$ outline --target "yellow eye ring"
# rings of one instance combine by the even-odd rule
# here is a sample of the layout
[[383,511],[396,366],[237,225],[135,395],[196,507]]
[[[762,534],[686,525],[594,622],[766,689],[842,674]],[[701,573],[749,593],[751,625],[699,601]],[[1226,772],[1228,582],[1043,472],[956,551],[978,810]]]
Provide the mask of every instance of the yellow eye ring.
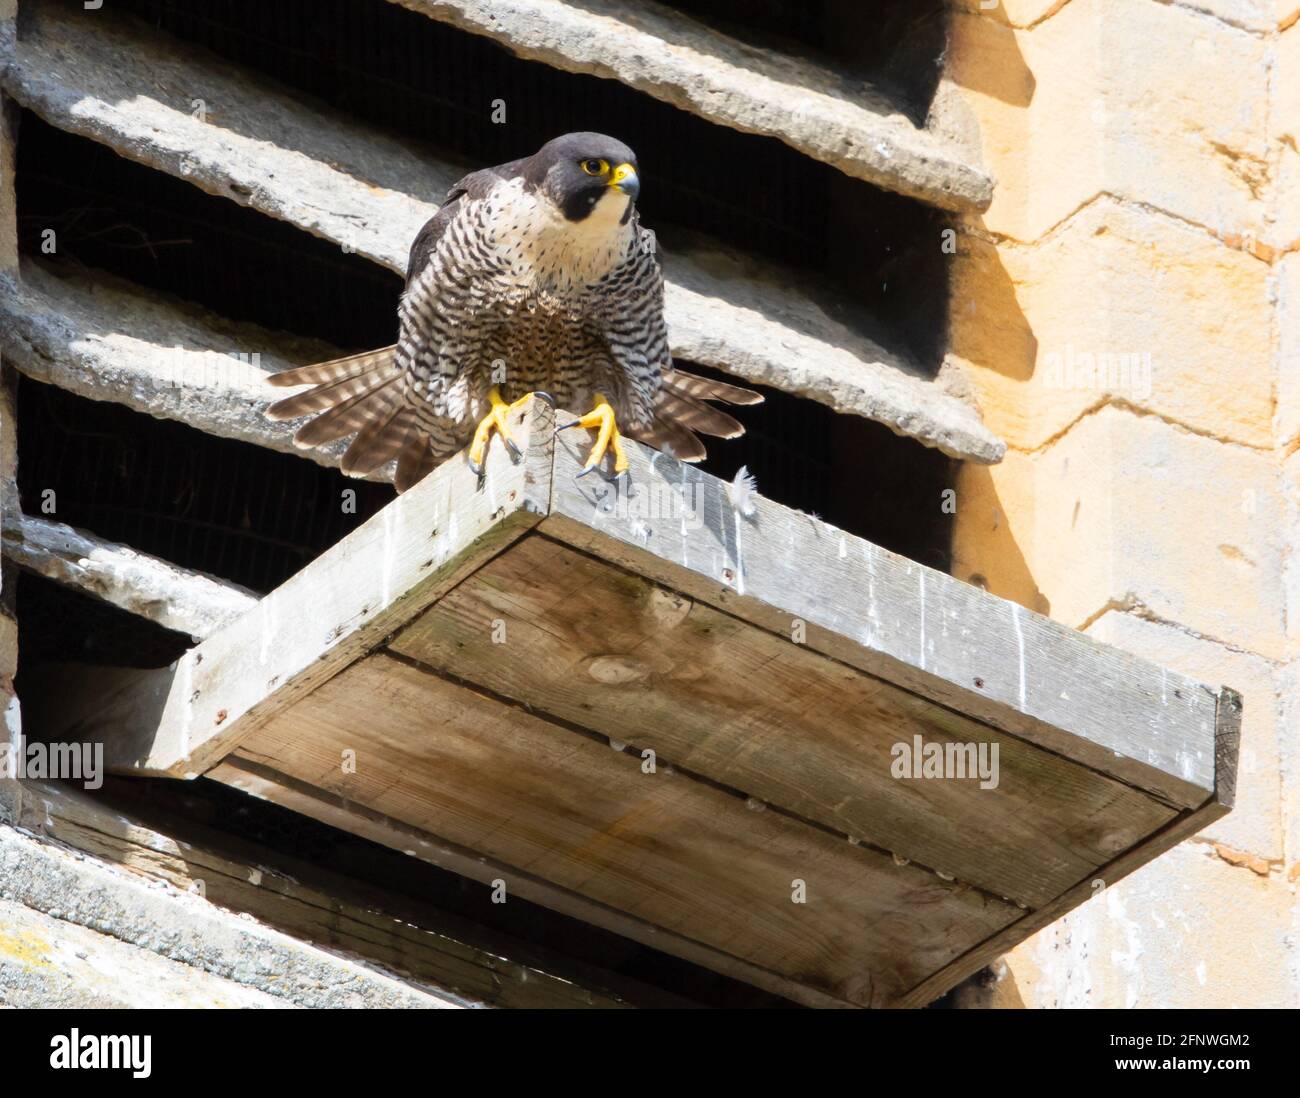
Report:
[[580,162],[580,166],[584,173],[594,176],[598,176],[607,174],[609,170],[609,164],[606,160],[593,158]]

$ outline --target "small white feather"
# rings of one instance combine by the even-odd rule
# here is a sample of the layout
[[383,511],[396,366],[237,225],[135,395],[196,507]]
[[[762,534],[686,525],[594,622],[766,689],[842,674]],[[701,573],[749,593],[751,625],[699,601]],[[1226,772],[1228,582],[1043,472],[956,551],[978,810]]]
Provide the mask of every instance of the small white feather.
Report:
[[757,487],[755,478],[748,471],[746,466],[741,466],[733,480],[727,487],[728,494],[732,507],[745,518],[752,517],[756,512],[755,498],[757,494]]

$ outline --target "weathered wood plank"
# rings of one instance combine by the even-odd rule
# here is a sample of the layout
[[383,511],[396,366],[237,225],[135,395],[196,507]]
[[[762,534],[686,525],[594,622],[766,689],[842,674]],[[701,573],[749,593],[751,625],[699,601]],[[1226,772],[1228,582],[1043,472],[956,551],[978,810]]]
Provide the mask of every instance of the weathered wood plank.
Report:
[[[446,190],[467,168],[390,138],[199,50],[104,10],[87,19],[83,12],[30,0],[15,58],[0,76],[13,98],[54,125],[106,144],[121,154],[299,227],[404,273],[411,242]],[[929,380],[907,359],[842,324],[802,291],[789,272],[760,267],[715,245],[667,257],[666,310],[672,354],[820,401],[840,411],[865,416],[954,456],[987,463],[1000,461],[1006,446],[983,425],[975,409]],[[194,116],[191,103],[198,98],[210,107],[204,119]],[[89,333],[132,331],[111,326],[88,328]],[[17,324],[26,310],[16,303],[11,309]],[[0,283],[0,308],[10,290]]]
[[[242,742],[239,755],[640,918],[861,1005],[882,1005],[1015,919],[1018,908],[866,847],[859,847],[774,811],[752,812],[741,798],[677,772],[642,773],[641,759],[379,653],[354,665]],[[798,881],[806,882],[807,903],[791,902]]]
[[[54,782],[0,782],[0,818],[102,861],[187,891],[198,891],[208,902],[248,915],[295,937],[347,953],[477,1001],[500,1007],[625,1007],[625,1000],[519,960],[515,943],[467,926],[440,910],[422,910],[412,918],[409,899],[360,889],[353,881],[184,821],[180,827],[141,818],[130,804],[108,803]],[[490,950],[474,943],[488,936]]]
[[205,775],[239,790],[476,881],[489,884],[508,876],[511,894],[736,979],[809,1007],[842,1008],[854,1005],[836,997],[614,909],[534,875],[438,837],[382,813],[248,759],[238,749]]
[[1210,689],[1172,671],[1099,643],[1086,635],[761,497],[748,518],[732,507],[726,483],[637,444],[628,447],[640,496],[615,498],[607,486],[574,480],[583,459],[576,441],[562,437],[557,447],[552,511],[539,529],[558,539],[786,637],[803,622],[808,647],[1167,800],[1173,807],[1198,807],[1213,788],[1215,695]]
[[[388,648],[550,715],[657,754],[661,761],[685,768],[1027,907],[1041,906],[1175,816],[1174,810],[1143,793],[827,658],[812,650],[573,550],[534,535],[495,559],[398,633]],[[968,778],[900,780],[893,775],[894,745],[912,746],[919,735],[927,745],[972,745],[996,766],[996,788],[982,788],[973,764]]]
[[1201,806],[1184,812],[1158,832],[1139,843],[1041,909],[1030,913],[910,990],[900,1001],[899,1006],[924,1006],[1025,939],[1097,895],[1099,884],[1106,889],[1229,813],[1234,804],[1242,706],[1241,695],[1225,687],[1216,694],[1216,772],[1214,792]]
[[[554,441],[549,405],[515,413],[527,456],[518,467],[494,444],[484,486],[454,460],[169,670],[153,673],[98,671],[61,691],[54,724],[37,726],[54,739],[109,739],[110,765],[185,776],[210,768],[218,778],[482,880],[502,879],[521,894],[802,1001],[867,1005],[922,1002],[1037,928],[1038,914],[1087,899],[1087,881],[1152,858],[1213,795],[1217,812],[1230,800],[1231,713],[1214,693],[762,499],[749,519],[732,510],[721,482],[634,446],[637,495],[628,500],[592,478],[574,483],[585,440]],[[890,777],[889,745],[917,734],[932,742],[997,742],[1000,792],[952,781],[907,785]],[[677,768],[643,772],[638,751],[648,746]],[[791,903],[797,880],[809,887],[808,904]],[[1201,781],[1215,792],[1188,806]]]
[[119,705],[81,705],[46,734],[81,740],[106,739],[105,762],[114,771],[196,776],[223,756],[255,726],[325,682],[535,524],[547,506],[554,416],[546,401],[534,401],[514,412],[514,431],[527,459],[513,465],[499,441],[493,441],[482,485],[463,461],[451,459],[257,604],[257,608],[214,634],[170,667],[150,672],[94,672],[101,688]]

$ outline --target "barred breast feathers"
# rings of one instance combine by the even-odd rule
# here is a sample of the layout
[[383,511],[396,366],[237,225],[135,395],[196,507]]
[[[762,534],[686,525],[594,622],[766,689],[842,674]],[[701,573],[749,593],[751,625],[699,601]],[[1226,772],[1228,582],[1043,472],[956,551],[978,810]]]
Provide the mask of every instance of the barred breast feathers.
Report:
[[400,335],[396,346],[284,372],[270,379],[276,386],[314,386],[273,403],[267,413],[277,421],[316,415],[294,435],[297,446],[317,446],[357,433],[342,461],[343,472],[362,477],[397,459],[396,487],[403,492],[463,445],[486,401],[486,358],[505,357],[519,365],[519,386],[542,388],[542,381],[576,400],[601,391],[614,403],[623,433],[690,462],[705,456],[700,434],[728,438],[742,433],[741,423],[709,402],[737,405],[758,403],[763,397],[747,389],[674,369],[664,315],[664,281],[654,232],[641,227],[630,195],[612,186],[574,220],[525,177],[519,161],[468,175],[454,186],[412,245],[406,288],[399,306]]

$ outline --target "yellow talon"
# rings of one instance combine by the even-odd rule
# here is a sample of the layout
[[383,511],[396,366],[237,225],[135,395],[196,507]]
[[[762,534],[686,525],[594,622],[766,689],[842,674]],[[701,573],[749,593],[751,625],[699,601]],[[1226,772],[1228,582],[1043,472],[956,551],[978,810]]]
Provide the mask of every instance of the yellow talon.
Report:
[[614,470],[616,477],[628,472],[629,464],[622,442],[622,437],[617,427],[614,410],[602,393],[595,396],[595,407],[587,414],[563,426],[567,428],[577,426],[589,429],[598,429],[598,435],[581,475],[585,475],[598,465],[612,446],[614,454]]
[[469,449],[468,459],[471,469],[479,476],[483,476],[486,451],[493,427],[499,432],[513,459],[517,461],[522,454],[509,429],[507,420],[510,412],[528,400],[531,393],[512,404],[507,404],[502,397],[497,386],[492,386],[488,395],[491,407],[488,413],[478,424]]

